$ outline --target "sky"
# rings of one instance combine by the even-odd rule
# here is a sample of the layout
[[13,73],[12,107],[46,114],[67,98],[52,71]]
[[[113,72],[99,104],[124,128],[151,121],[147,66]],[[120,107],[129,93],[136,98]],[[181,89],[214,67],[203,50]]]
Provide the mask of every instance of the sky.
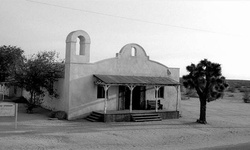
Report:
[[47,51],[54,50],[60,53],[60,58],[65,58],[65,54],[66,38],[69,33],[76,30],[83,30],[87,32],[91,38],[90,53],[90,61],[94,62],[113,57],[120,51],[123,46],[129,43],[136,43],[143,47],[150,59],[157,61],[169,67],[180,68],[180,76],[187,74],[186,67],[192,63],[196,64],[201,60],[205,59],[222,65],[222,74],[228,79],[235,79],[250,80],[250,70],[248,66],[250,58],[250,19],[250,1],[244,0],[177,0],[0,0],[0,45],[10,45],[20,47],[25,51],[25,55],[29,55],[34,54],[40,51]]

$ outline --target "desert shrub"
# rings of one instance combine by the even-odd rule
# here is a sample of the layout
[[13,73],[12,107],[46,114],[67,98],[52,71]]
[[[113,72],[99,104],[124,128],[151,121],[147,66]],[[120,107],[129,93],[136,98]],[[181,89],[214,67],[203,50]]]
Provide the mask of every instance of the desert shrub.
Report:
[[240,90],[239,91],[243,93],[247,92],[248,91],[249,93],[250,89],[249,87],[242,87],[238,89]]
[[190,98],[187,96],[182,94],[181,96],[181,100],[188,100]]
[[241,88],[243,87],[239,88],[239,92],[244,93],[245,92],[245,88]]
[[245,89],[243,95],[243,99],[245,103],[246,103],[250,102],[250,90],[249,89]]
[[238,89],[242,87],[240,85],[236,85],[235,88]]
[[67,118],[67,113],[63,111],[53,111],[50,115],[51,118],[56,118],[60,120],[63,120]]
[[230,87],[226,90],[232,93],[234,93],[236,90],[236,88],[234,87]]
[[184,94],[188,97],[198,98],[199,97],[196,91],[194,90],[187,89],[186,94]]

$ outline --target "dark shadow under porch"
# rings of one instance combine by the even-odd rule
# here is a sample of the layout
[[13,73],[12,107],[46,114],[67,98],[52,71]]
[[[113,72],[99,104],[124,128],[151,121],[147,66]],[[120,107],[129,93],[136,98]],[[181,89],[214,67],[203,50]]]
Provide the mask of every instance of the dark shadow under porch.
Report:
[[[150,118],[150,116],[159,116],[161,120],[162,119],[178,119],[179,117],[179,111],[175,111],[159,110],[157,112],[154,110],[134,110],[131,112],[128,110],[118,110],[120,111],[112,110],[107,110],[106,114],[105,115],[104,111],[94,111],[90,114],[94,115],[93,114],[100,117],[98,121],[105,122],[130,122],[135,121],[133,117],[134,116],[139,116],[144,117],[142,116],[147,116]],[[148,119],[150,121],[154,121],[154,119]]]

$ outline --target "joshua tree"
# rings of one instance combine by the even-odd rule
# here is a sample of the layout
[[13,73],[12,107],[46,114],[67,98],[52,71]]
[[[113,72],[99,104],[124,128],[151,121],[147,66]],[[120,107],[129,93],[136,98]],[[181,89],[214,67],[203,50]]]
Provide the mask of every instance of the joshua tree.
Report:
[[223,96],[224,91],[228,86],[228,85],[225,81],[225,77],[222,76],[221,72],[221,68],[220,64],[214,63],[211,62],[206,59],[200,61],[197,65],[194,64],[190,64],[192,65],[186,67],[186,68],[189,73],[188,75],[184,75],[183,78],[183,85],[187,88],[196,90],[198,95],[199,95],[200,105],[200,118],[196,121],[199,123],[206,124],[206,103],[217,99]]

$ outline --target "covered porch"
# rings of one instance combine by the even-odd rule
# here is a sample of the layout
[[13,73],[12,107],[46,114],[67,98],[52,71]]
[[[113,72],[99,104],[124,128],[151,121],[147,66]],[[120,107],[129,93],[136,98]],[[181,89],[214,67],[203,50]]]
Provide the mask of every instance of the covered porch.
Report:
[[[179,116],[177,108],[179,104],[178,105],[179,86],[180,84],[172,79],[167,77],[157,77],[135,76],[131,76],[109,75],[94,75],[95,79],[95,84],[104,88],[105,95],[104,102],[104,107],[103,111],[97,111],[96,114],[102,114],[104,122],[117,121],[132,121],[132,115],[137,114],[155,114],[159,115],[163,119],[176,118]],[[175,87],[176,91],[176,111],[159,110],[159,102],[158,104],[159,97],[158,93],[160,88],[166,86],[171,86]],[[108,91],[111,86],[119,87],[119,95],[121,91],[128,91],[123,96],[126,100],[123,105],[116,110],[108,110]],[[145,92],[149,86],[154,92],[154,99],[150,99],[151,106],[153,102],[154,110],[148,109],[148,104],[149,100],[144,99],[144,101],[141,101],[145,96]],[[122,101],[122,99],[118,102]],[[139,103],[143,102],[143,104]]]

